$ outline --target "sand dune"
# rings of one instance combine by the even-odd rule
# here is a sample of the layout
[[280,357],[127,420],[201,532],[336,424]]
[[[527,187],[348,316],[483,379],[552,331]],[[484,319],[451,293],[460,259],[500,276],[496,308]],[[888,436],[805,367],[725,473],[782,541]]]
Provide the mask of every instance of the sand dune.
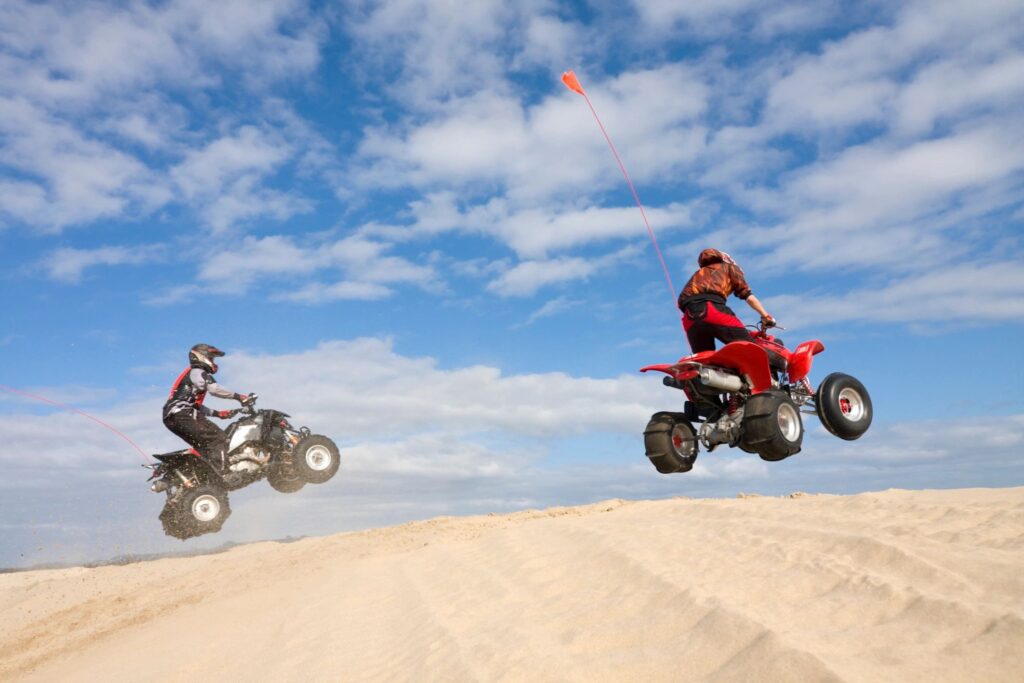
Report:
[[447,518],[285,544],[260,543],[205,557],[165,559],[124,566],[37,571],[0,575],[0,680],[296,680],[841,681],[1019,681],[1024,674],[1024,488],[872,493],[859,495],[624,502],[467,518]]

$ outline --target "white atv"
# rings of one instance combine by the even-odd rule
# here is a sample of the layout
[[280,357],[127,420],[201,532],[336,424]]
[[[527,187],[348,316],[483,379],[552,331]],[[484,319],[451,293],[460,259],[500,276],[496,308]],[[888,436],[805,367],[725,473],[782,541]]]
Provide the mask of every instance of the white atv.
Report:
[[228,426],[226,433],[229,441],[226,471],[221,472],[192,448],[153,456],[159,463],[143,466],[153,470],[151,491],[167,493],[167,500],[159,517],[166,534],[182,540],[219,531],[230,514],[227,492],[245,487],[265,477],[275,490],[285,493],[298,492],[306,483],[319,484],[330,480],[340,468],[339,451],[334,442],[326,436],[312,434],[307,427],[295,428],[287,421],[288,415],[277,410],[255,409],[255,394],[251,402],[238,411],[244,416]]

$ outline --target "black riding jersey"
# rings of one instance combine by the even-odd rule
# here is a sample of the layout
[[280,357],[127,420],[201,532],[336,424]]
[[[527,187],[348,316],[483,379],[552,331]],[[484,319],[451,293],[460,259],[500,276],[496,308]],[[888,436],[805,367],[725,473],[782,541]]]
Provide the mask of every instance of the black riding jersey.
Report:
[[213,411],[202,404],[208,392],[216,397],[230,399],[236,397],[236,393],[226,389],[216,383],[212,374],[203,368],[189,367],[180,374],[171,389],[169,397],[163,409],[163,418],[185,410],[198,414],[209,416]]

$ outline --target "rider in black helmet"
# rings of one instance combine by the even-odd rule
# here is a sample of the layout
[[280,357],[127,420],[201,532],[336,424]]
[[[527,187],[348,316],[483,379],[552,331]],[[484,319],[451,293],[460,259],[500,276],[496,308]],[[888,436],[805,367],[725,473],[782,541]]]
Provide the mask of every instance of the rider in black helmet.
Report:
[[189,356],[190,365],[177,377],[163,410],[163,421],[166,427],[184,440],[212,463],[218,470],[223,471],[226,464],[227,439],[224,431],[207,419],[211,415],[225,420],[237,414],[237,409],[215,411],[202,404],[207,393],[220,398],[233,399],[245,405],[252,400],[251,396],[240,394],[227,390],[215,382],[213,375],[218,369],[215,359],[226,355],[219,349],[209,344],[197,344],[190,349]]

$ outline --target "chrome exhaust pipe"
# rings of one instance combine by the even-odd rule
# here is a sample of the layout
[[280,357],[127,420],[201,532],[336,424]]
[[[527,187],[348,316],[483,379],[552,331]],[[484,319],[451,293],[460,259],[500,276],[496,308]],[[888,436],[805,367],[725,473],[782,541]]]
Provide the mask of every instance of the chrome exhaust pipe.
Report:
[[722,372],[716,369],[707,367],[702,367],[699,372],[701,382],[706,386],[728,392],[736,392],[742,389],[744,383],[740,376]]

